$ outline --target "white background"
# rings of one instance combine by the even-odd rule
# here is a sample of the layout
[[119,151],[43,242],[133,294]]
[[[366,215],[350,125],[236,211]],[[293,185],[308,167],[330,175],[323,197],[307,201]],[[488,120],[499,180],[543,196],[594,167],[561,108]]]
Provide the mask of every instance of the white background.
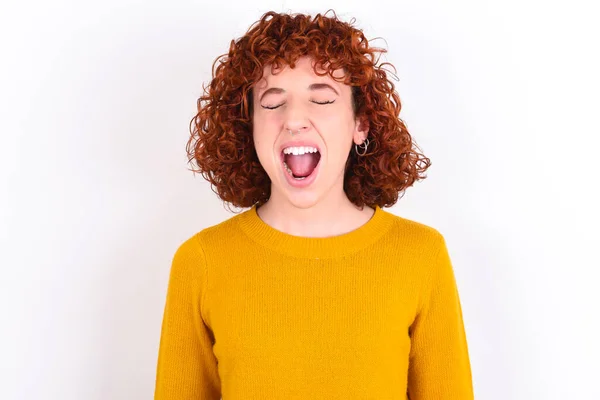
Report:
[[383,59],[396,65],[399,81],[394,81],[403,103],[401,115],[418,145],[433,162],[426,180],[416,183],[390,211],[435,227],[446,237],[458,280],[470,349],[477,400],[600,399],[599,256],[597,167],[599,100],[598,24],[593,2],[435,1],[355,2],[329,1],[242,1],[109,1],[3,2],[0,11],[0,185],[0,387],[2,399],[120,400],[152,398],[161,322],[171,258],[179,244],[194,233],[231,216],[201,176],[188,171],[185,147],[202,84],[210,79],[212,61],[267,10],[317,13],[332,8],[347,22],[352,16],[368,38],[382,37],[371,44],[390,50]]

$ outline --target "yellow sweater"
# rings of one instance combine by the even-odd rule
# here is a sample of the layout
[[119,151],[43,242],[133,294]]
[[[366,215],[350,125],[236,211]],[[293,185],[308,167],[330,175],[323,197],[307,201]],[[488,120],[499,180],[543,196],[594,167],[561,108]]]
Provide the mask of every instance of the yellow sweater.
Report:
[[259,400],[291,399],[456,400],[473,399],[470,363],[457,286],[444,237],[434,228],[396,215],[377,207],[373,216],[367,223],[352,232],[328,238],[311,238],[288,235],[262,222],[254,207],[199,232],[178,247],[172,262],[158,354],[155,400]]

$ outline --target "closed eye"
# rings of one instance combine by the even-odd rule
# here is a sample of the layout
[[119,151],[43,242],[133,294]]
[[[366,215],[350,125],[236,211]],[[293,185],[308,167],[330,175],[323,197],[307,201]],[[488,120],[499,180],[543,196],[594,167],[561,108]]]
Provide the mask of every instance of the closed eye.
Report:
[[[314,103],[322,105],[330,104],[335,102],[335,100],[330,100],[332,101],[317,102],[319,101],[311,101]],[[283,103],[276,106],[269,107],[269,106],[260,106],[266,109],[270,109],[270,110],[278,108],[285,103]]]

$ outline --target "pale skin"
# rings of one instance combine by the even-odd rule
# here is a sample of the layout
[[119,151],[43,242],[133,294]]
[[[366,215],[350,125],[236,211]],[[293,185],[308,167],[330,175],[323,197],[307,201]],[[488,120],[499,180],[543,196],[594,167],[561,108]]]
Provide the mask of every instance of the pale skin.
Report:
[[[354,205],[347,197],[343,189],[344,169],[349,153],[355,144],[363,143],[368,134],[368,123],[362,123],[354,114],[351,101],[351,87],[328,76],[319,76],[314,73],[311,57],[301,57],[293,69],[285,65],[277,75],[271,74],[271,66],[265,66],[263,79],[254,86],[253,134],[256,150],[261,164],[271,179],[271,195],[269,200],[257,210],[258,214],[263,221],[277,230],[296,236],[309,237],[324,237],[340,235],[354,230],[365,224],[373,215],[374,209],[366,206],[362,209]],[[280,160],[280,146],[291,139],[289,128],[294,132],[293,139],[308,139],[319,145],[321,156],[319,170],[316,179],[310,186],[302,188],[293,187],[287,182]],[[336,70],[334,76],[343,77],[343,70]]]

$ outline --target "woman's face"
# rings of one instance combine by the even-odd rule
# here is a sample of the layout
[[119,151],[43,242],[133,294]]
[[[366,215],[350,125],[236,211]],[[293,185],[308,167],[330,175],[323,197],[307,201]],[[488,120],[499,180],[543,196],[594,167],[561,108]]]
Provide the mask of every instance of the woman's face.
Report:
[[[339,201],[335,196],[344,196],[343,185],[345,165],[353,144],[362,144],[368,132],[359,123],[353,112],[350,86],[336,81],[327,75],[319,76],[314,72],[311,57],[301,57],[293,69],[286,66],[272,74],[270,65],[265,67],[263,79],[253,87],[253,137],[259,161],[271,179],[271,201],[287,201],[300,208],[309,208],[325,198],[335,203]],[[343,77],[343,70],[336,70],[334,75],[337,79]]]

